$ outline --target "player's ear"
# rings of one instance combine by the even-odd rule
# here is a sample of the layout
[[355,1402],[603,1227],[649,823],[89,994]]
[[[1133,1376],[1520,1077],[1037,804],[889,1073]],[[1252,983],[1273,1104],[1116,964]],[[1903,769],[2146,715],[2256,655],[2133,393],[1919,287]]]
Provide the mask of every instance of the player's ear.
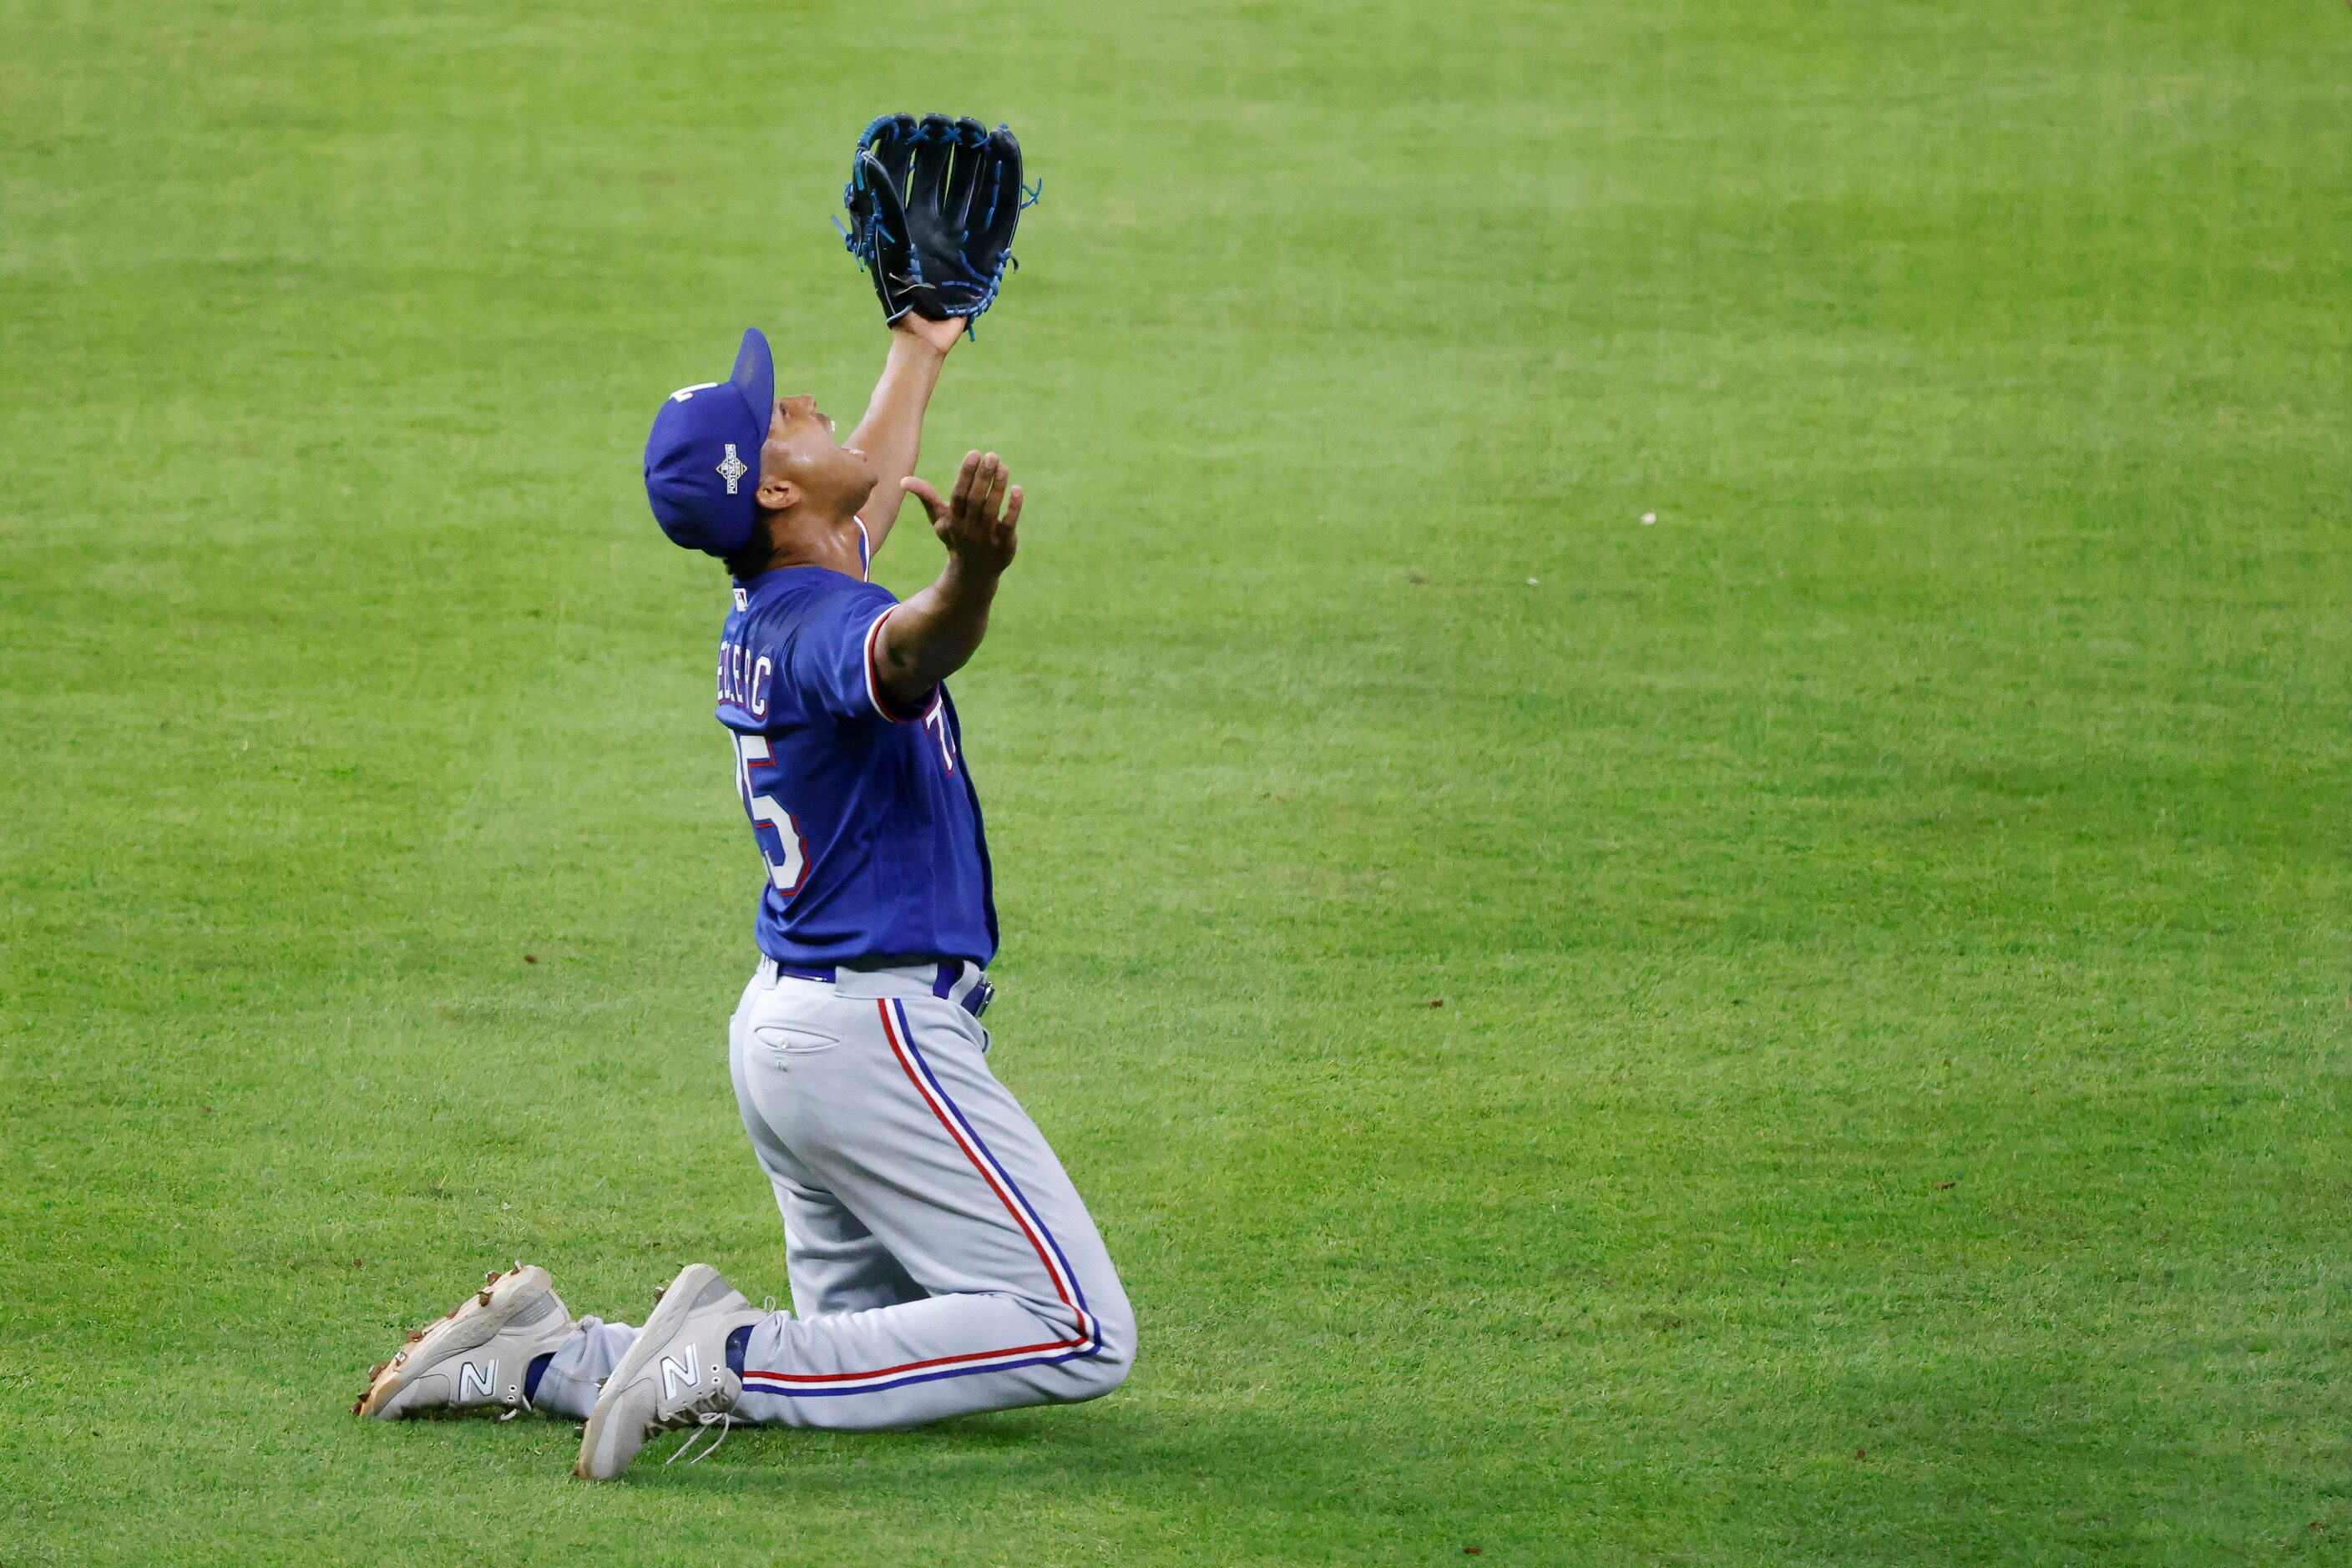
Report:
[[767,473],[762,475],[755,495],[756,502],[766,510],[780,511],[787,510],[803,499],[803,493],[796,485],[776,474]]

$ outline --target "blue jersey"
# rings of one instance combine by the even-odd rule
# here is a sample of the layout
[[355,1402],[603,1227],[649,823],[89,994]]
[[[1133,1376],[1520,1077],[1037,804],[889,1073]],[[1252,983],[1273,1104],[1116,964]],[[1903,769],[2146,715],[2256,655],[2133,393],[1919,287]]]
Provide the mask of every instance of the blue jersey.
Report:
[[876,681],[875,642],[882,620],[898,601],[887,590],[824,567],[777,568],[738,584],[719,651],[717,718],[732,733],[738,788],[769,874],[755,927],[761,953],[782,963],[814,966],[940,959],[990,963],[998,943],[991,871],[979,803],[962,756],[956,710],[942,685],[919,712],[896,712]]

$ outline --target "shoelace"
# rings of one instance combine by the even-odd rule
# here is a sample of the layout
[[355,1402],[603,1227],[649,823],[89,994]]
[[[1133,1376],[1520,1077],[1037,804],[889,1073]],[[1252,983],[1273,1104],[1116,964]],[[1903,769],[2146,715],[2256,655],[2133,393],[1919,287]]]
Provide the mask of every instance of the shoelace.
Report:
[[675,1463],[693,1448],[697,1441],[714,1426],[719,1427],[718,1436],[691,1460],[689,1464],[698,1464],[716,1451],[723,1442],[733,1424],[730,1411],[705,1411],[698,1414],[696,1427],[664,1463],[667,1466]]

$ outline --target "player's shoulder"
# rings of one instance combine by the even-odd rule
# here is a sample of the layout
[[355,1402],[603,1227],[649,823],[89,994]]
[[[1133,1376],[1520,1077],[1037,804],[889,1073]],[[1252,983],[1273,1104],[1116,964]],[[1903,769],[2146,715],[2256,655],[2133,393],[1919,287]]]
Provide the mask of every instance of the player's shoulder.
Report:
[[881,585],[823,567],[798,566],[777,569],[740,588],[753,611],[771,607],[804,612],[814,608],[866,603],[896,604],[896,596]]
[[886,589],[824,568],[791,567],[770,572],[748,584],[739,583],[734,587],[734,616],[748,623],[782,630],[824,615],[843,613],[870,603],[880,608],[898,602]]

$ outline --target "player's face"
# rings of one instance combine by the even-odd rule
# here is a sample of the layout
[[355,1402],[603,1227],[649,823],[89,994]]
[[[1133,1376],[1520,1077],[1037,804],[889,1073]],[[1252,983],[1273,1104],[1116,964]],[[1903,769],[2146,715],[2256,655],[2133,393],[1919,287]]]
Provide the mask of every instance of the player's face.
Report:
[[865,502],[878,479],[874,467],[861,449],[838,443],[834,420],[818,409],[814,395],[779,396],[761,457],[761,476],[772,476],[796,486],[818,511],[846,519]]

